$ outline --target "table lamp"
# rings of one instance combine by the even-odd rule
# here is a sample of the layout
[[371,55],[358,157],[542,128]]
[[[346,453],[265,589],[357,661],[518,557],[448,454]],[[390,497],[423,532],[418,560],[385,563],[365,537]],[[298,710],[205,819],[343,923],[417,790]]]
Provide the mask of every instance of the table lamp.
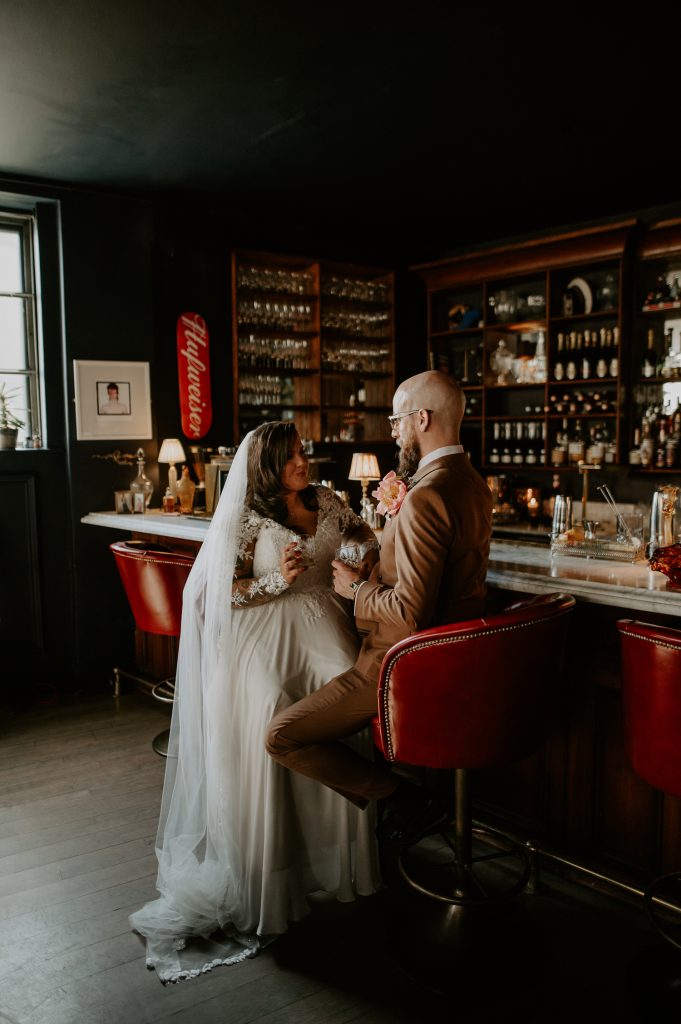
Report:
[[367,489],[369,481],[377,481],[381,479],[381,475],[377,458],[374,454],[366,453],[353,453],[351,466],[348,479],[360,481],[362,486],[362,494],[360,515],[363,519],[368,520],[368,508],[372,504],[367,495]]
[[185,461],[185,453],[182,445],[179,439],[175,438],[163,439],[157,462],[169,464],[168,477],[168,485],[174,498],[177,498],[177,471],[175,467],[175,463]]

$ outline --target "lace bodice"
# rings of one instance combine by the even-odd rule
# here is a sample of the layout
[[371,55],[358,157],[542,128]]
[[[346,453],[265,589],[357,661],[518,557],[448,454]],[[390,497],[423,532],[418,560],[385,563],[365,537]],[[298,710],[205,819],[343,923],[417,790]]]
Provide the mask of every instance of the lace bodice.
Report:
[[279,569],[282,549],[297,538],[297,534],[285,526],[248,509],[243,514],[237,566],[232,602],[234,607],[262,603],[286,592],[300,594],[312,592],[321,588],[330,589],[332,582],[331,563],[342,540],[360,531],[367,532],[366,524],[327,487],[317,486],[316,493],[319,508],[316,532],[314,538],[314,564],[298,577],[292,586],[288,587]]

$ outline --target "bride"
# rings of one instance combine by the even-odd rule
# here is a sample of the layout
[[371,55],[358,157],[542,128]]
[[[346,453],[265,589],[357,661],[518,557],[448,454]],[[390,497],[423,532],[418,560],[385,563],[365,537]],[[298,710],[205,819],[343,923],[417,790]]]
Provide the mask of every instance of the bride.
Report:
[[[147,940],[147,961],[163,982],[174,981],[250,957],[308,911],[307,894],[325,892],[345,902],[375,892],[380,885],[372,809],[362,811],[330,789],[278,765],[264,752],[264,737],[272,716],[353,665],[359,645],[347,603],[333,592],[331,562],[345,538],[362,545],[368,565],[377,559],[371,530],[329,489],[309,483],[307,458],[293,422],[271,422],[252,431],[240,445],[210,527],[185,588],[174,706],[157,843],[159,898],[130,916],[131,926]],[[301,547],[313,552],[313,563],[307,568],[301,555]],[[352,740],[370,750],[368,734]]]

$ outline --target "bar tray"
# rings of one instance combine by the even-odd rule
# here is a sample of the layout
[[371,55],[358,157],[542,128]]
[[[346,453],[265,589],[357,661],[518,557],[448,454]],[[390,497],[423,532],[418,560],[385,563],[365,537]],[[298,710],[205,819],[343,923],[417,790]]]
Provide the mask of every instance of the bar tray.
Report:
[[627,543],[622,543],[615,540],[586,540],[570,543],[557,539],[551,541],[551,555],[562,555],[575,557],[600,559],[632,563],[645,557],[643,546],[637,546]]

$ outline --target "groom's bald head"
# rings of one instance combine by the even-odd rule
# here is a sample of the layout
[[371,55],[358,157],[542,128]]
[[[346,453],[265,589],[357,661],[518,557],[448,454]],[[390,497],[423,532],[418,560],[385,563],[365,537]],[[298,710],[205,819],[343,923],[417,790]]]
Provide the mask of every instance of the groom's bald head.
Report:
[[[406,380],[400,384],[394,396],[393,405],[395,413],[416,409],[424,411],[418,417],[414,416],[414,426],[421,436],[420,440],[424,443],[428,439],[427,448],[432,451],[437,447],[459,443],[459,433],[465,407],[465,395],[457,381],[449,375],[435,370],[420,373]],[[421,443],[422,455],[426,453]]]

